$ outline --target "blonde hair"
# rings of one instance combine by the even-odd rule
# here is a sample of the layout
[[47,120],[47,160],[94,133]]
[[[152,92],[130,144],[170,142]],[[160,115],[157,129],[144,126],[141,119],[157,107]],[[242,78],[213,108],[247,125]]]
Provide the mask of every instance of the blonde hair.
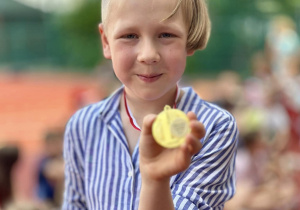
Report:
[[102,23],[105,24],[106,24],[107,16],[109,8],[109,5],[111,1],[109,0],[101,0],[101,15]]
[[[201,50],[205,48],[208,42],[210,36],[211,26],[206,0],[178,0],[178,2],[171,14],[162,21],[166,20],[170,18],[176,14],[179,9],[181,9],[187,27],[188,33],[187,42],[187,46],[186,46],[188,50],[195,50],[199,49]],[[110,8],[110,4],[111,0],[103,0],[101,5],[102,9],[102,21],[104,25],[106,24],[108,15]]]

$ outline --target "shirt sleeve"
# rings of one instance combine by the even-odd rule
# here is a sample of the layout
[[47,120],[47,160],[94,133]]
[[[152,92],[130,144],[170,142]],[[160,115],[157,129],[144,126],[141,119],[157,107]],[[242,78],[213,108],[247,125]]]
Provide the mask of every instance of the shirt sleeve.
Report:
[[238,132],[235,120],[232,118],[227,118],[225,119],[219,119],[218,121],[211,129],[207,128],[206,135],[203,140],[203,147],[200,152],[193,157],[189,168],[184,172],[177,175],[171,186],[172,193],[175,209],[180,210],[207,210],[211,209],[215,210],[224,208],[224,203],[234,195],[235,191],[235,159],[237,147]]
[[84,191],[85,187],[84,182],[83,157],[82,147],[80,144],[80,131],[79,126],[76,119],[74,121],[75,115],[69,122],[66,127],[65,135],[64,140],[64,149],[65,171],[65,186],[63,203],[62,210],[78,210],[87,209],[85,195]]

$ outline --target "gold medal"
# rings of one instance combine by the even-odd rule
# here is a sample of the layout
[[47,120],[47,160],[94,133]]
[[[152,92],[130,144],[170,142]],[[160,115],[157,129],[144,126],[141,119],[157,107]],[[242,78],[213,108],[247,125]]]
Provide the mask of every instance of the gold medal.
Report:
[[174,148],[180,146],[185,140],[186,135],[190,132],[189,121],[189,120],[185,113],[180,110],[176,109],[172,109],[170,106],[166,105],[163,110],[157,117],[153,124],[152,128],[152,132],[153,136],[157,143],[164,147],[169,148]]

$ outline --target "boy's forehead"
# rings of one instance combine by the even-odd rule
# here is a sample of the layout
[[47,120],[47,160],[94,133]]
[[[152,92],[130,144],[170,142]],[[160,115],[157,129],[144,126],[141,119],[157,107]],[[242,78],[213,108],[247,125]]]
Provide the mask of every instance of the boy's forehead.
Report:
[[157,13],[162,10],[167,14],[169,14],[173,11],[175,7],[178,2],[178,0],[103,0],[102,4],[102,8],[108,11],[101,11],[104,12],[108,12],[110,16],[112,14],[117,15],[124,10],[129,9],[132,13],[139,12],[145,10],[145,11],[149,11],[149,10],[153,12],[153,14],[158,15]]
[[[108,3],[112,3],[121,4],[122,2],[127,3],[147,3],[156,4],[154,3],[159,2],[161,1],[153,0],[102,0],[102,5],[107,5]],[[165,2],[173,4],[176,3],[174,4],[178,3],[179,0],[166,0],[163,2]]]
[[105,13],[105,22],[109,22],[136,14],[137,15],[139,14],[145,17],[152,19],[164,20],[170,15],[175,8],[179,0],[104,0],[103,5],[105,7],[103,13]]

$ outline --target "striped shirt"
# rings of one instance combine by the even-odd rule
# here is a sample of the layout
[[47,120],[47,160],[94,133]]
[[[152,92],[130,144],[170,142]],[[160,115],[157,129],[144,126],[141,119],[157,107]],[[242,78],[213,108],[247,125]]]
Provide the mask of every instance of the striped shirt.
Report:
[[[119,109],[123,86],[109,97],[95,104],[90,105],[76,112],[69,121],[66,128],[64,144],[65,172],[65,187],[63,209],[117,210],[138,210],[139,198],[141,186],[141,177],[139,169],[139,149],[137,144],[131,156],[122,125]],[[235,194],[235,159],[238,133],[236,123],[231,114],[216,106],[201,99],[191,87],[181,88],[185,93],[177,104],[177,108],[185,112],[192,111],[196,114],[198,119],[205,126],[206,132],[205,136],[200,140],[203,146],[199,153],[193,156],[189,168],[185,171],[171,177],[170,184],[175,209],[187,210],[206,209],[223,209],[224,203]]]

